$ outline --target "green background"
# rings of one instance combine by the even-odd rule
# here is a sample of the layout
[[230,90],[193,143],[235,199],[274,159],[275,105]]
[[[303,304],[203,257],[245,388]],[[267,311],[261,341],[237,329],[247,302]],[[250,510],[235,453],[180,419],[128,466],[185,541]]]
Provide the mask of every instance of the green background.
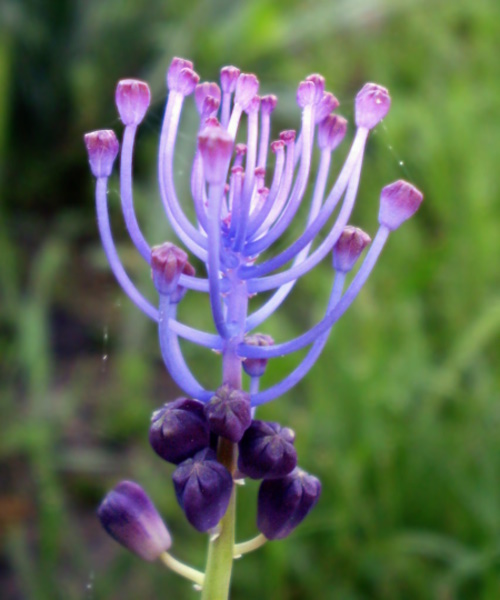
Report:
[[[280,95],[273,130],[298,127],[300,115],[294,101],[297,82],[312,72],[322,72],[351,122],[354,94],[368,80],[388,86],[394,103],[388,116],[371,136],[353,221],[374,234],[380,187],[400,177],[410,180],[426,194],[420,212],[391,237],[373,275],[350,310],[336,326],[323,355],[307,379],[259,414],[296,429],[300,465],[323,480],[323,498],[305,522],[285,541],[272,543],[234,564],[233,599],[495,599],[500,597],[500,234],[500,4],[495,0],[283,0],[273,1],[4,0],[0,5],[0,461],[0,587],[3,600],[198,598],[198,593],[158,564],[144,564],[109,540],[96,521],[95,509],[105,492],[120,479],[135,479],[147,489],[167,521],[174,537],[173,554],[201,569],[204,561],[206,538],[187,527],[170,485],[171,470],[149,448],[146,435],[151,411],[178,393],[162,366],[153,325],[132,306],[112,279],[97,238],[93,204],[93,186],[82,141],[83,132],[99,128],[121,129],[112,100],[117,79],[133,76],[149,81],[154,101],[138,138],[135,185],[139,217],[152,244],[171,237],[161,211],[155,180],[156,147],[165,99],[164,73],[173,55],[192,59],[203,80],[216,78],[220,67],[230,63],[259,75],[263,91]],[[305,279],[265,330],[281,341],[300,332],[320,318],[332,279],[328,260]],[[123,260],[134,279],[152,296],[148,272],[126,237],[118,209],[117,180],[112,179],[110,196],[113,224]],[[186,190],[196,113],[190,100],[183,123],[176,168],[179,190]],[[255,534],[255,484],[240,490],[238,540]],[[189,363],[207,384],[215,380],[216,358],[186,346]],[[182,319],[200,325],[208,313],[190,293],[182,307]],[[264,384],[271,384],[296,364],[296,356],[271,362]]]

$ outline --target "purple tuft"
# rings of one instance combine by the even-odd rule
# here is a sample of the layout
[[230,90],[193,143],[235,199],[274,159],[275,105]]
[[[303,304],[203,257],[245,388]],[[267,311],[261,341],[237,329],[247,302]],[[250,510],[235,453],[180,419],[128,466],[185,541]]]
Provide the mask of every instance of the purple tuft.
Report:
[[204,414],[204,405],[197,400],[186,398],[180,398],[172,402],[168,403],[153,413],[149,433],[149,441],[155,452],[163,459],[174,464],[178,464],[191,457],[199,451],[209,446],[210,434],[207,420]]
[[363,127],[369,129],[374,128],[387,114],[390,108],[391,100],[387,89],[379,85],[371,83],[367,83],[356,96],[355,105],[355,120],[357,127]]
[[143,81],[132,79],[126,79],[118,82],[115,93],[115,102],[122,122],[127,126],[136,126],[140,124],[144,118],[151,101],[151,94],[148,85]]
[[97,178],[105,178],[111,175],[113,164],[119,151],[119,144],[115,134],[112,130],[98,130],[84,135],[84,142],[87,149],[90,167],[93,175]]
[[333,266],[337,271],[345,273],[349,272],[354,266],[359,257],[368,244],[370,244],[371,240],[370,236],[360,229],[352,226],[346,226],[335,245],[333,249]]
[[215,452],[208,448],[199,452],[193,457],[181,463],[172,475],[177,499],[191,525],[201,532],[205,532],[215,527],[224,515],[227,509],[231,495],[233,483],[231,475],[227,469],[216,460]]
[[205,414],[208,420],[211,431],[217,435],[221,436],[235,443],[240,441],[245,431],[251,424],[251,417],[250,398],[249,394],[242,390],[234,389],[229,384],[225,384],[217,389],[216,393],[211,399],[209,403],[205,405]]
[[379,223],[386,226],[391,230],[397,229],[403,222],[411,217],[418,209],[423,199],[423,194],[415,187],[409,183],[403,180],[398,180],[382,189],[380,200]]
[[297,466],[297,454],[293,444],[296,435],[291,429],[282,427],[277,423],[253,420],[251,425],[246,431],[239,445],[238,470],[253,479],[272,479],[281,478],[289,474]]
[[99,507],[97,513],[103,527],[116,541],[145,560],[154,561],[171,546],[171,537],[164,523],[152,502],[142,488],[136,483],[129,481],[122,481],[111,491],[106,496]]
[[283,478],[263,481],[259,489],[258,500],[257,526],[267,539],[273,540],[287,537],[304,519],[317,502],[321,492],[321,482],[315,477],[296,467],[290,474]]

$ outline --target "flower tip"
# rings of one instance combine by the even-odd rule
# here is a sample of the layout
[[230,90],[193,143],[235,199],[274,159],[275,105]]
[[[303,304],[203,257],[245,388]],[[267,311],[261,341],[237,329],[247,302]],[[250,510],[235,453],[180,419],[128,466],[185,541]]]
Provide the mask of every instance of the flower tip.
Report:
[[180,276],[183,274],[193,276],[195,271],[193,267],[188,261],[188,255],[180,248],[169,242],[153,247],[151,251],[151,270],[153,282],[159,294],[170,296],[171,303],[178,303],[185,293],[185,289],[178,284]]
[[321,150],[327,149],[331,151],[335,150],[344,139],[347,129],[347,120],[339,115],[331,114],[322,120],[318,126],[318,145]]
[[143,120],[151,101],[151,94],[147,83],[140,80],[130,79],[125,79],[118,82],[115,93],[115,102],[121,119],[125,126],[134,125],[139,125]]
[[371,240],[370,236],[362,230],[356,227],[350,226],[346,226],[335,245],[333,249],[333,266],[335,270],[345,273],[349,272],[354,266],[359,257],[365,248],[370,244]]
[[208,126],[199,133],[198,138],[198,147],[202,156],[206,181],[210,184],[219,184],[224,182],[226,175],[233,148],[233,139],[227,131],[220,127]]
[[[251,377],[261,377],[264,373],[267,367],[268,359],[262,358],[245,358],[242,363],[244,371]],[[268,335],[260,333],[246,335],[244,341],[247,345],[259,347],[268,347],[274,345],[274,339]]]
[[380,198],[379,223],[391,230],[397,229],[401,224],[412,216],[418,209],[423,199],[423,194],[415,187],[411,184],[403,180],[399,180],[384,187],[382,190]]
[[217,389],[215,394],[205,406],[204,411],[212,433],[223,437],[235,443],[239,442],[250,425],[252,420],[251,415],[250,400],[250,396],[242,390],[234,389],[229,384],[224,384]]
[[164,552],[171,548],[171,537],[163,521],[149,497],[139,485],[130,481],[122,481],[111,491],[107,494],[98,509],[97,513],[100,521],[105,530],[120,544],[147,561],[154,561]]
[[318,123],[328,116],[331,112],[337,109],[339,105],[339,101],[332,93],[328,92],[324,92],[321,98],[316,106],[315,115],[315,122]]
[[316,87],[313,81],[309,81],[305,80],[300,83],[297,90],[296,98],[298,106],[301,108],[314,104],[316,97]]
[[245,111],[249,104],[258,93],[259,85],[259,81],[255,74],[247,73],[240,73],[236,82],[235,93],[235,103],[238,103]]
[[240,70],[236,67],[232,66],[226,66],[221,69],[220,76],[221,88],[224,93],[232,93],[235,91],[238,78],[240,74]]
[[204,82],[195,86],[194,96],[197,109],[200,115],[206,115],[207,117],[215,114],[220,104],[221,96],[221,92],[219,86],[213,82]]
[[110,176],[112,171],[113,165],[119,150],[119,144],[115,134],[112,130],[98,130],[84,135],[84,142],[87,149],[90,167],[93,175],[97,178],[105,178]]
[[357,127],[361,127],[371,129],[375,127],[387,114],[390,108],[391,100],[387,89],[379,85],[372,83],[367,83],[356,96],[355,105],[355,119]]
[[315,102],[319,102],[321,99],[325,90],[325,78],[321,75],[316,73],[310,75],[306,77],[306,81],[313,82],[315,89]]
[[266,95],[261,98],[261,112],[264,114],[271,114],[275,109],[277,105],[277,96],[270,94],[272,95]]
[[182,58],[174,57],[168,69],[167,74],[167,85],[169,89],[175,89],[180,72],[184,69],[190,69],[192,70],[194,66],[192,62],[188,60]]

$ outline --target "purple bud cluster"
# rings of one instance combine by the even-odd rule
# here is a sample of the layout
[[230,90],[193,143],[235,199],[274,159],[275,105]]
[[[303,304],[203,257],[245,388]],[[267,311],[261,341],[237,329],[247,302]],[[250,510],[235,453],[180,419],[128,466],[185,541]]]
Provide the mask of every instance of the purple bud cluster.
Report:
[[[168,242],[152,247],[143,234],[135,213],[132,183],[132,158],[137,127],[145,117],[152,96],[146,83],[129,79],[118,82],[115,100],[124,129],[120,155],[120,191],[122,210],[130,237],[150,269],[158,298],[154,304],[136,288],[122,265],[113,240],[108,212],[107,185],[120,146],[113,131],[95,131],[84,136],[91,170],[96,179],[96,205],[98,225],[103,247],[115,276],[127,295],[158,327],[160,349],[166,368],[186,396],[167,404],[153,414],[149,436],[151,446],[161,458],[176,465],[173,478],[177,499],[191,525],[203,532],[213,529],[225,514],[237,476],[263,480],[259,489],[257,526],[269,540],[287,536],[317,502],[321,490],[320,481],[298,468],[292,430],[254,418],[257,407],[285,394],[307,374],[321,354],[331,330],[358,295],[372,271],[390,234],[419,209],[423,196],[413,185],[401,179],[383,188],[380,197],[379,226],[373,238],[350,222],[360,180],[364,154],[370,133],[387,115],[392,101],[386,88],[368,82],[355,98],[355,131],[345,160],[333,185],[328,177],[336,148],[346,139],[348,121],[336,112],[340,104],[320,74],[311,74],[298,84],[296,99],[301,114],[299,130],[284,130],[273,140],[271,118],[278,102],[275,95],[259,96],[259,79],[232,66],[222,68],[219,83],[201,81],[191,61],[174,58],[167,72],[168,98],[160,136],[158,168],[159,194],[171,228],[187,250]],[[330,255],[333,281],[322,319],[300,336],[278,343],[257,329],[284,302],[297,281]],[[158,540],[150,535],[151,522],[163,532],[151,503],[128,482],[109,494],[99,512],[104,525],[116,539],[139,554],[150,557],[167,545],[164,531]],[[173,166],[183,107],[192,93],[199,120],[190,175],[190,187],[195,218],[189,219],[177,192]],[[221,354],[221,377],[212,387],[201,384],[184,359],[180,338]],[[178,317],[178,308],[187,291],[207,295],[215,333],[196,329]],[[261,390],[261,381],[271,359],[307,348],[308,352],[295,369],[274,385]],[[264,256],[289,228],[298,211],[307,215],[300,236],[277,252]],[[229,445],[237,454],[236,462],[223,460],[221,448]],[[188,260],[192,254],[205,267],[199,277]],[[273,293],[255,309],[253,298],[261,292]],[[311,166],[317,162],[319,168],[311,187]]]

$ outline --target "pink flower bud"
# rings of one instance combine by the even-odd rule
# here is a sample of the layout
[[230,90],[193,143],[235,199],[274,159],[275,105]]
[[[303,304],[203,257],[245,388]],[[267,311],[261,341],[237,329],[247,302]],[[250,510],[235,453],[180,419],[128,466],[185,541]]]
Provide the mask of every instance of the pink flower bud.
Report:
[[119,150],[119,144],[115,134],[112,130],[99,130],[85,134],[84,139],[88,154],[89,161],[92,173],[97,178],[102,178],[109,177],[112,171],[113,165]]
[[367,83],[356,96],[355,105],[355,119],[357,127],[363,127],[369,129],[374,128],[386,115],[390,109],[391,100],[387,89],[379,85],[371,83]]
[[370,236],[360,229],[352,226],[346,226],[333,249],[333,267],[338,271],[345,273],[349,272],[354,266],[362,252],[371,241]]
[[141,123],[149,106],[151,98],[150,90],[147,84],[143,81],[132,79],[126,79],[118,82],[115,94],[115,101],[121,119],[125,126],[133,125],[137,125]]
[[409,183],[403,180],[398,180],[382,189],[380,198],[379,223],[386,226],[391,230],[397,229],[403,222],[411,217],[418,209],[423,199],[423,195],[419,190]]

